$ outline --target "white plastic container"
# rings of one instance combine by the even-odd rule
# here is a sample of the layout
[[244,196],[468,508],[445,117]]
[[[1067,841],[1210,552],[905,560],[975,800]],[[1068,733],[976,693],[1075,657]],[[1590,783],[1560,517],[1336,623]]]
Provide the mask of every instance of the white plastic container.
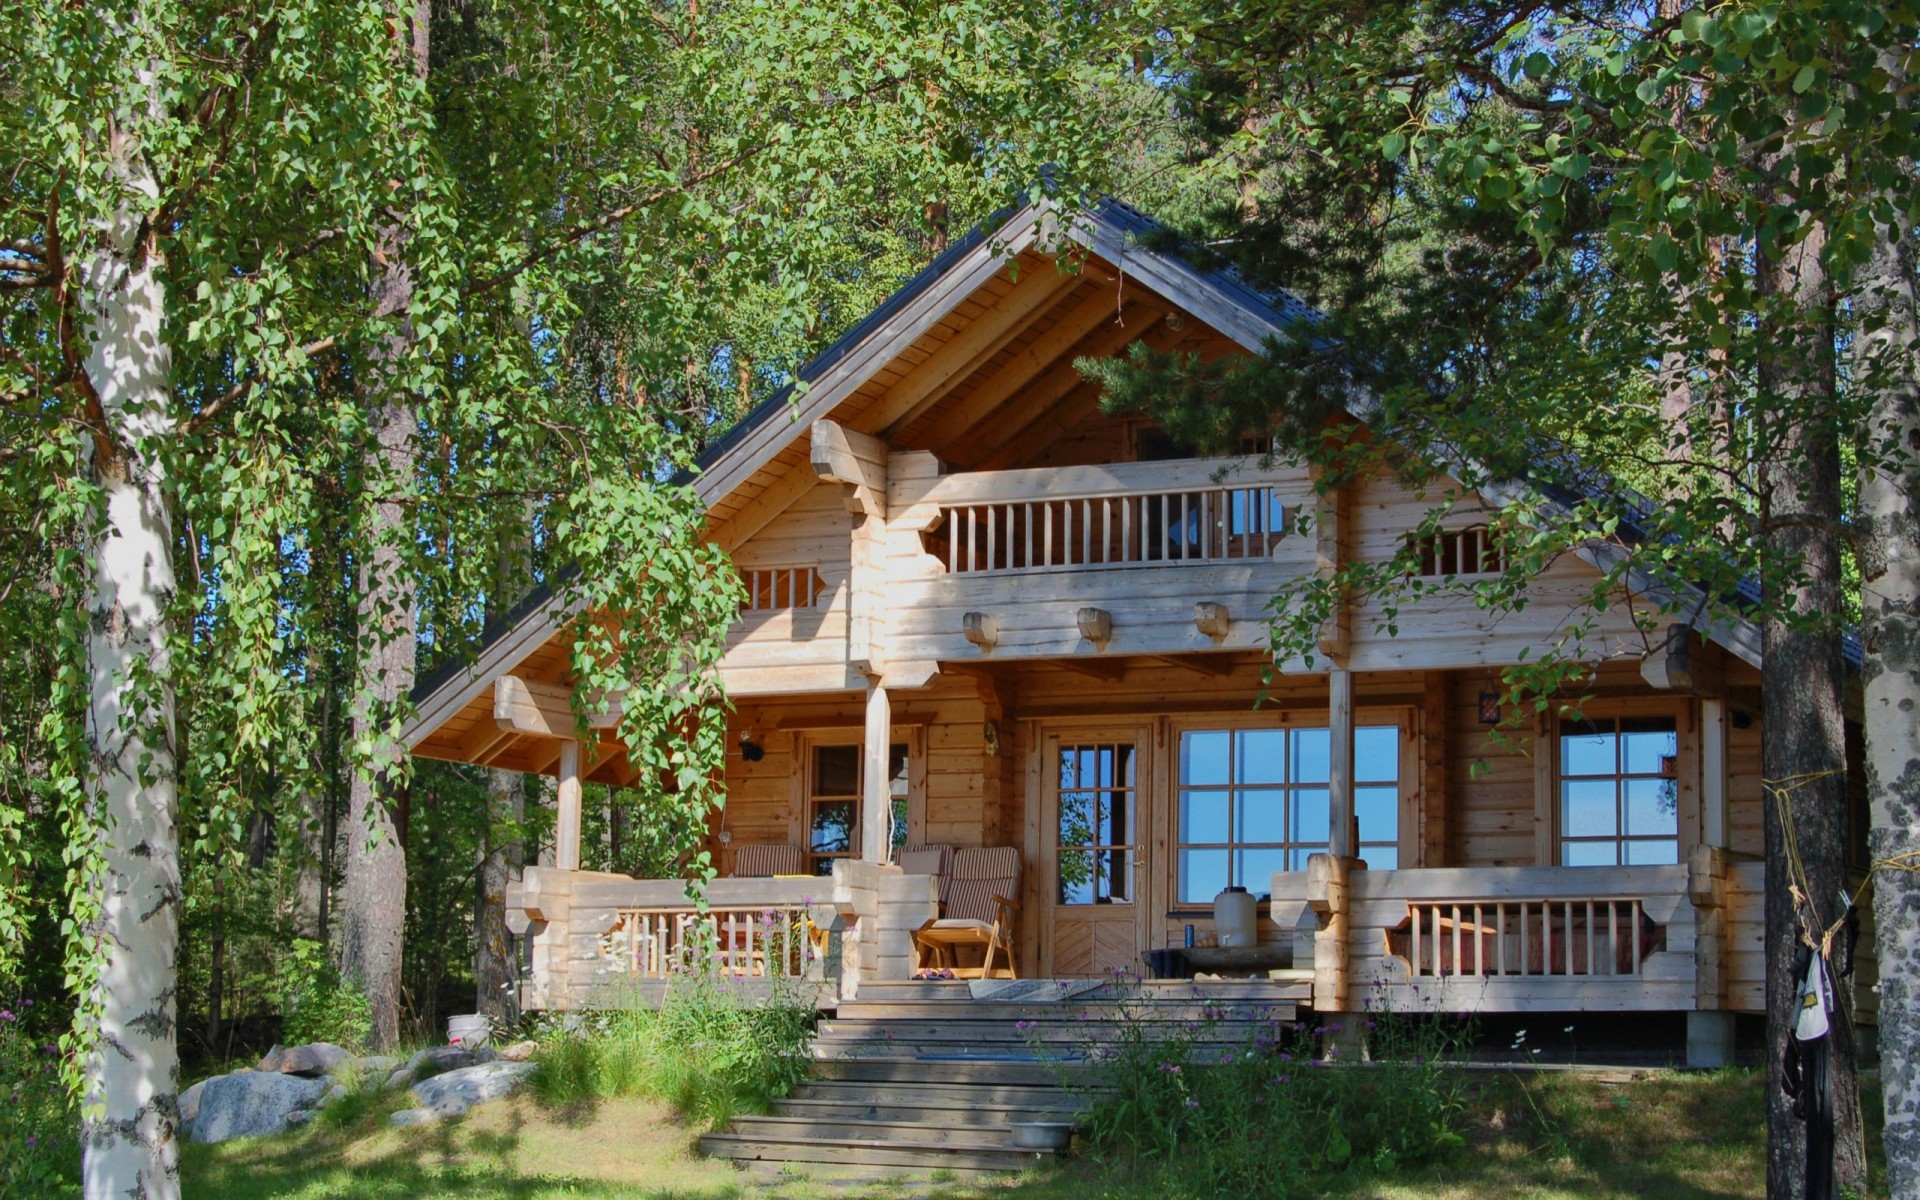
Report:
[[1229,886],[1214,897],[1214,923],[1218,945],[1223,948],[1250,947],[1258,945],[1257,900],[1243,886]]
[[474,1049],[486,1043],[490,1036],[490,1023],[484,1015],[470,1014],[451,1017],[448,1022],[448,1043],[467,1049]]

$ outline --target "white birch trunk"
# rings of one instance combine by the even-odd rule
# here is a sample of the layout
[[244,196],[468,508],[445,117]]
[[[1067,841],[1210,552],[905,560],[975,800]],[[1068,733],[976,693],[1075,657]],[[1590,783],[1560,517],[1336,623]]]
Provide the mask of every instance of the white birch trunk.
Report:
[[1871,382],[1873,396],[1858,492],[1864,633],[1864,694],[1865,773],[1871,807],[1870,856],[1877,866],[1873,880],[1880,994],[1879,1029],[1889,1196],[1920,1196],[1920,874],[1920,745],[1920,508],[1920,381],[1914,361],[1920,329],[1911,228],[1892,228],[1863,273],[1866,283],[1858,308],[1872,327],[1856,337],[1857,377]]
[[[98,1023],[86,1067],[83,1169],[86,1200],[175,1200],[179,1196],[175,957],[181,880],[175,824],[177,804],[168,614],[173,599],[172,528],[163,470],[154,448],[170,431],[170,353],[163,339],[165,295],[156,240],[132,202],[122,205],[83,270],[82,296],[92,340],[85,373],[100,407],[90,469],[101,494],[101,520],[89,549],[94,569],[88,648],[91,689],[86,731],[92,765],[86,781],[101,870],[96,932],[103,961],[90,998]],[[116,138],[115,173],[134,198],[150,200],[158,191],[137,150]]]

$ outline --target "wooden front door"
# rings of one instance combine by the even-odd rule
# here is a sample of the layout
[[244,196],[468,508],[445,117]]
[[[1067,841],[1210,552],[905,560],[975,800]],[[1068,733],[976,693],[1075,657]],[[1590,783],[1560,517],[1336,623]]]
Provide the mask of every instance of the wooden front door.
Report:
[[1151,877],[1144,831],[1150,827],[1145,810],[1152,776],[1147,761],[1152,743],[1148,727],[1129,726],[1053,731],[1046,736],[1043,763],[1041,898],[1049,914],[1045,972],[1056,977],[1099,976],[1117,970],[1142,971],[1140,955],[1147,944],[1145,882]]

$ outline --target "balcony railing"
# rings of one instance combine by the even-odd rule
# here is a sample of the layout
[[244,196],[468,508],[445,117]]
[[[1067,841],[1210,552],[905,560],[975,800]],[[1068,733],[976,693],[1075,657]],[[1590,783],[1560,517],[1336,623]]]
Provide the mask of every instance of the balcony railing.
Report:
[[1255,559],[1269,557],[1287,530],[1285,504],[1274,486],[1253,486],[1050,500],[1016,500],[985,504],[941,505],[941,523],[928,535],[929,549],[954,574]]

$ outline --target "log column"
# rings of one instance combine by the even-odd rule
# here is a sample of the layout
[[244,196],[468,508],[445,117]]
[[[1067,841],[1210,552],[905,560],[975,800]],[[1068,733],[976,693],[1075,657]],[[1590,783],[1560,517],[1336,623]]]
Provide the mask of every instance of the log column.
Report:
[[1329,795],[1329,854],[1344,862],[1356,858],[1358,845],[1354,789],[1354,712],[1352,674],[1345,667],[1334,667],[1329,674],[1330,726]]
[[889,821],[892,801],[889,774],[891,735],[891,711],[887,688],[877,680],[869,684],[865,718],[861,848],[861,857],[868,862],[885,863],[890,856]]
[[558,769],[557,807],[555,845],[555,867],[564,871],[577,871],[580,865],[582,796],[581,757],[579,740],[567,739],[561,742]]

